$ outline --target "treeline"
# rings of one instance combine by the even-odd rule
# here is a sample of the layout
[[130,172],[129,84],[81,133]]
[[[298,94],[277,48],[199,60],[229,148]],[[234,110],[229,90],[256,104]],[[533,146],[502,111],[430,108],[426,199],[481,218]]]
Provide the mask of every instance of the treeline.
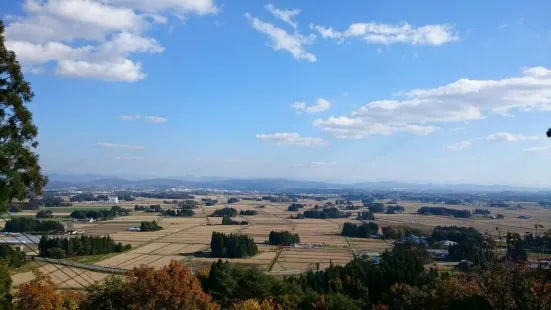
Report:
[[484,243],[484,235],[474,228],[472,227],[446,226],[435,226],[431,235],[430,242],[432,243],[449,240],[457,243],[457,244],[448,248],[448,258],[451,260],[461,260],[478,261],[486,255],[483,253]]
[[338,209],[334,207],[330,207],[328,208],[309,210],[304,211],[303,214],[305,218],[315,218],[319,219],[336,218],[345,218],[350,217],[351,213],[349,212],[342,212]]
[[218,200],[216,200],[209,198],[203,198],[201,199],[202,201],[205,205],[206,206],[213,206],[217,204],[218,202]]
[[241,215],[250,216],[257,215],[257,210],[242,210],[238,213]]
[[135,197],[151,198],[160,199],[173,199],[171,200],[178,199],[180,200],[185,199],[194,199],[195,197],[186,193],[182,192],[176,192],[170,191],[164,192],[127,192],[130,194]]
[[51,210],[42,210],[38,212],[37,211],[36,218],[53,218],[54,216]]
[[387,214],[391,214],[400,213],[405,211],[405,208],[403,206],[397,205],[388,205],[387,208],[386,212]]
[[288,246],[295,243],[300,243],[300,238],[298,234],[294,233],[294,234],[288,231],[271,231],[269,235],[269,244],[274,245],[281,245]]
[[368,211],[369,212],[362,212],[357,215],[357,219],[363,221],[371,221],[375,220],[375,217],[373,213]]
[[[387,309],[371,307],[381,303],[388,302],[393,285],[400,283],[415,293],[423,287],[434,289],[436,284],[440,282],[440,278],[435,270],[425,270],[426,251],[422,249],[408,248],[399,245],[391,251],[383,253],[380,265],[376,265],[367,260],[356,258],[344,266],[332,265],[324,270],[310,271],[299,276],[289,277],[282,280],[265,274],[255,269],[245,269],[220,260],[211,265],[209,273],[199,277],[203,290],[211,296],[213,300],[224,309],[261,309],[260,307],[254,308],[245,308],[236,306],[239,302],[252,299],[271,300],[279,306],[265,309],[303,309],[307,310],[326,309],[343,309],[350,310],[373,309]],[[409,293],[404,299],[402,306],[388,309],[414,309],[410,307],[415,299]]]
[[359,225],[348,222],[344,223],[341,235],[351,237],[363,238],[367,238],[378,233],[378,226],[376,223],[372,222],[367,223],[363,223]]
[[38,232],[43,233],[62,232],[65,230],[64,225],[57,221],[49,220],[45,220],[41,221],[33,218],[23,217],[13,217],[7,221],[4,227],[3,232]]
[[212,257],[229,258],[242,258],[254,256],[258,252],[258,248],[254,241],[254,239],[246,235],[228,234],[221,233],[217,232],[213,232],[212,234],[210,246],[211,252]]
[[232,197],[228,199],[227,203],[230,204],[236,203],[239,202],[239,199],[234,197]]
[[448,216],[452,216],[458,218],[470,218],[472,213],[468,210],[459,210],[442,207],[429,207],[425,206],[418,209],[417,213],[421,215],[427,215]]
[[181,200],[178,204],[178,207],[183,209],[187,209],[190,210],[199,208],[200,203],[194,200],[188,200],[190,199],[182,201]]
[[263,199],[261,200],[268,201],[273,202],[273,203],[292,202],[298,202],[298,199],[296,198],[287,197],[279,196],[265,196],[261,198]]
[[227,216],[224,216],[222,220],[222,225],[246,225],[250,224],[248,222],[243,220],[244,221],[236,221],[231,218]]
[[305,206],[302,204],[296,203],[291,204],[288,208],[288,211],[298,211]]
[[0,246],[0,259],[5,261],[9,264],[8,265],[15,268],[19,268],[26,264],[28,261],[27,257],[25,253],[25,252],[15,249],[11,246],[9,245],[3,244],[1,245]]
[[184,217],[190,217],[194,215],[195,214],[193,210],[183,209],[167,209],[169,210],[164,210],[161,215],[165,216]]
[[478,209],[478,208],[473,211],[473,214],[482,215],[490,215],[491,213],[491,211],[486,209]]
[[72,196],[70,199],[71,202],[97,201],[108,201],[108,197],[111,196],[117,196],[119,200],[127,201],[131,201],[135,200],[134,196],[127,192],[118,192],[113,195],[103,195],[105,194],[95,195],[90,192],[86,193],[83,193]]
[[142,221],[140,226],[140,230],[141,232],[158,231],[163,229],[163,227],[159,225],[158,224],[156,221]]
[[119,216],[127,216],[131,214],[130,209],[126,209],[119,206],[112,206],[111,209],[105,209],[93,210],[95,209],[87,210],[74,210],[70,215],[71,218],[78,219],[85,219],[89,218],[98,219],[110,219]]
[[45,234],[41,239],[38,246],[39,256],[53,258],[63,258],[76,256],[95,255],[126,251],[131,249],[131,244],[123,245],[121,242],[117,243],[107,235],[107,237],[95,236],[83,236],[71,238],[50,238]]
[[214,217],[222,217],[226,216],[231,217],[235,216],[238,214],[236,209],[232,208],[225,208],[221,209],[218,209],[213,212],[211,216]]
[[62,197],[48,196],[44,196],[38,203],[46,207],[59,207],[72,206],[72,203],[68,202],[65,202],[63,198]]
[[382,235],[387,239],[401,239],[407,236],[413,235],[418,236],[422,236],[426,234],[422,231],[422,230],[409,227],[401,226],[387,226],[381,228],[382,232]]
[[367,205],[370,211],[374,213],[381,213],[385,211],[385,204],[383,203],[370,203]]
[[134,208],[135,211],[155,212],[162,212],[163,210],[161,206],[162,205],[153,205],[147,206],[139,205],[135,205]]

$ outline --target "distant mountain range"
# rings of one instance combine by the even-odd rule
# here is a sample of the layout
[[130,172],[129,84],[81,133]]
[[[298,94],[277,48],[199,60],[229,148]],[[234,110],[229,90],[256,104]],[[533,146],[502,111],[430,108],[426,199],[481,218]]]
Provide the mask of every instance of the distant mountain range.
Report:
[[141,179],[136,176],[129,178],[125,178],[95,174],[76,175],[62,174],[48,174],[50,180],[46,189],[55,189],[72,187],[83,188],[104,188],[153,187],[160,188],[165,187],[210,188],[232,190],[280,191],[295,189],[313,190],[348,189],[363,189],[384,190],[399,189],[403,190],[428,191],[455,191],[462,192],[471,191],[486,192],[509,191],[522,192],[549,191],[549,189],[522,187],[503,185],[450,184],[419,183],[391,181],[374,182],[340,183],[308,181],[274,178],[234,178],[212,177],[197,177],[191,176],[163,178],[145,178]]

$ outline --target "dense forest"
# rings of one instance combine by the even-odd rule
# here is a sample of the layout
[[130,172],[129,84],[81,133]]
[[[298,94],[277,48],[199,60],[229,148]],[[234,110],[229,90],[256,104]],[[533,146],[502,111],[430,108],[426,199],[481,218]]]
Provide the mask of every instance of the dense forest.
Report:
[[222,220],[222,225],[246,225],[250,224],[248,222],[243,220],[244,221],[236,221],[232,219],[232,218],[228,216],[224,216]]
[[403,206],[395,205],[388,205],[387,208],[386,213],[389,214],[393,214],[403,212],[405,211],[405,208]]
[[152,205],[148,206],[142,205],[135,205],[134,208],[135,211],[139,211],[154,212],[162,212],[163,210],[161,206],[162,205]]
[[249,216],[253,216],[257,214],[257,210],[242,210],[238,213],[241,215]]
[[328,207],[330,208],[326,208],[320,209],[320,208],[312,210],[307,210],[302,213],[303,214],[305,218],[316,218],[320,219],[337,218],[346,218],[350,216],[352,214],[349,212],[341,212],[338,208],[332,207]]
[[375,220],[375,217],[373,213],[369,211],[367,212],[362,212],[357,215],[357,219],[363,221],[371,221]]
[[26,264],[28,260],[25,252],[16,249],[10,245],[2,244],[0,247],[0,259],[5,261],[11,267],[15,268],[19,268]]
[[98,209],[84,210],[74,210],[70,215],[71,218],[78,219],[85,219],[89,218],[98,219],[111,219],[115,217],[122,216],[127,216],[131,214],[131,210],[123,208],[119,206],[112,206],[111,209],[102,209],[96,210]]
[[292,203],[288,208],[287,210],[290,211],[298,211],[305,206],[302,204],[296,203]]
[[300,243],[300,238],[298,234],[294,233],[294,234],[288,231],[271,231],[269,235],[269,244],[274,245],[281,245],[288,246],[295,243]]
[[258,252],[258,248],[254,241],[254,239],[246,235],[228,234],[221,233],[217,232],[213,232],[210,245],[212,257],[229,258],[242,258],[254,256]]
[[168,209],[161,212],[163,216],[184,217],[191,217],[196,213],[192,210],[186,209]]
[[459,210],[441,207],[427,207],[425,206],[418,209],[417,213],[421,215],[430,215],[447,216],[451,216],[459,218],[467,218],[471,217],[471,212],[468,210]]
[[39,255],[43,257],[58,258],[63,258],[76,256],[104,254],[116,252],[123,252],[131,249],[131,244],[123,245],[121,242],[117,243],[107,235],[107,237],[95,236],[83,236],[71,238],[59,238],[57,237],[51,238],[46,235],[43,235],[38,245]]
[[13,217],[7,221],[4,227],[3,232],[38,232],[42,233],[61,232],[65,231],[64,225],[58,221],[50,220],[38,220],[33,218],[23,217]]
[[342,229],[341,235],[351,237],[364,238],[368,238],[369,236],[377,234],[379,229],[377,224],[373,222],[359,224],[359,225],[348,222],[345,222]]
[[238,213],[236,209],[232,208],[225,208],[221,209],[218,209],[213,212],[211,216],[214,217],[222,217],[226,216],[231,217],[236,216]]
[[140,226],[140,230],[141,232],[158,231],[163,229],[163,227],[159,225],[158,224],[156,221],[142,221]]
[[36,218],[43,218],[41,219],[48,218],[53,218],[54,216],[51,210],[41,210],[36,214]]

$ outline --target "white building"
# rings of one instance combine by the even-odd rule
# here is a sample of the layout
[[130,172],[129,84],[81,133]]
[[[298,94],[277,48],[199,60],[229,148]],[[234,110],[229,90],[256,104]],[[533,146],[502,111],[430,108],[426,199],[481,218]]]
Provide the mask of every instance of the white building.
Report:
[[108,202],[111,203],[117,203],[119,202],[118,197],[119,196],[108,196]]

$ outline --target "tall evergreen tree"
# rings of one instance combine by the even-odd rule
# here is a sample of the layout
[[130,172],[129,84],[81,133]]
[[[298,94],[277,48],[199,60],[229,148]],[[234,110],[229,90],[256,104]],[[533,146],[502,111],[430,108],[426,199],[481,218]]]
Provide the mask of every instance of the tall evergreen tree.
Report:
[[6,212],[9,204],[12,200],[23,200],[29,194],[41,194],[43,186],[47,183],[47,178],[42,174],[37,155],[34,150],[39,144],[35,140],[39,129],[32,123],[32,115],[25,105],[31,102],[34,95],[28,82],[24,80],[21,68],[13,51],[8,51],[5,45],[4,30],[4,24],[0,20],[0,213]]

